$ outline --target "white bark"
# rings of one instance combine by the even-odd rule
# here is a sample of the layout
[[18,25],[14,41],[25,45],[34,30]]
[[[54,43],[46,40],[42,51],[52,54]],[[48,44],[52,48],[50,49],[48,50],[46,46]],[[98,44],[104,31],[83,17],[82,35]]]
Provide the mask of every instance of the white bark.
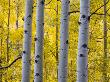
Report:
[[87,48],[88,44],[88,30],[90,17],[89,16],[89,0],[80,0],[80,18],[79,23],[80,27],[79,32],[78,47],[78,51],[77,62],[77,82],[87,82],[88,80],[88,46]]
[[69,5],[70,1],[68,0],[62,0],[62,9],[61,18],[61,22],[60,37],[60,54],[59,59],[58,74],[58,82],[67,82],[67,68],[68,54],[68,26],[69,12]]
[[31,65],[30,61],[31,49],[31,34],[32,20],[32,14],[33,0],[26,0],[26,9],[24,10],[26,10],[25,14],[24,25],[24,40],[23,49],[22,64],[22,82],[30,82],[30,63]]
[[37,26],[36,31],[37,29],[36,33],[35,44],[35,59],[34,74],[34,82],[43,82],[43,65],[42,61],[44,61],[42,59],[43,55],[42,57],[43,53],[43,44],[44,30],[44,0],[37,0],[37,21],[36,19],[37,23]]

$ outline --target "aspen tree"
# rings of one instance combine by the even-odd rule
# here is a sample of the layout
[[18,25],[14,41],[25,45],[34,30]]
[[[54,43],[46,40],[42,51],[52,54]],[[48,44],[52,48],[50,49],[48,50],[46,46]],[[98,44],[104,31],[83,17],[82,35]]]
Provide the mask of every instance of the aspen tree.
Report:
[[69,12],[69,7],[70,1],[68,0],[64,0],[60,1],[62,2],[62,7],[61,18],[61,22],[60,37],[60,54],[59,59],[58,74],[58,82],[67,82],[67,68],[68,54],[68,26]]
[[37,25],[36,30],[35,45],[35,59],[34,74],[34,82],[43,82],[43,61],[42,63],[43,59],[42,56],[43,58],[43,46],[44,32],[44,2],[45,4],[44,0],[37,0],[37,19],[36,17],[37,21],[36,19]]
[[78,23],[79,23],[80,27],[79,31],[78,44],[78,49],[77,64],[77,82],[87,82],[88,80],[88,38],[89,24],[90,17],[89,10],[89,0],[80,0],[80,19]]
[[31,38],[32,24],[32,14],[33,0],[26,0],[26,6],[25,11],[26,9],[25,13],[24,26],[24,39],[23,48],[22,63],[22,82],[30,82],[30,62],[31,48]]

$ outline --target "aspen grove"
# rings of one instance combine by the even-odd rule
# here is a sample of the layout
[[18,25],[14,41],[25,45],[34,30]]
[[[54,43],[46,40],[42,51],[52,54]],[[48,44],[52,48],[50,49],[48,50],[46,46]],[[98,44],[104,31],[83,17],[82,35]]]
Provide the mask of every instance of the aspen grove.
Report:
[[110,0],[0,0],[0,82],[110,82],[110,32],[110,5]]

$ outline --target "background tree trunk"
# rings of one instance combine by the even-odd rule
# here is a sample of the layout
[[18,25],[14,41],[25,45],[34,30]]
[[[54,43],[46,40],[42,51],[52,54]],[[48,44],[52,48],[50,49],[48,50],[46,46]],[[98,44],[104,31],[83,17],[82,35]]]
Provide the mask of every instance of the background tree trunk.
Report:
[[88,34],[89,30],[88,32],[89,27],[88,29],[90,17],[89,14],[89,0],[80,0],[80,18],[79,23],[80,27],[79,32],[78,47],[78,51],[77,62],[77,82],[87,82],[88,80],[88,46],[87,48],[88,44]]
[[18,24],[19,12],[19,0],[16,0],[16,29],[18,29]]
[[44,0],[37,0],[37,21],[36,19],[37,24],[36,31],[37,29],[36,33],[35,44],[35,60],[34,75],[34,82],[43,82],[43,61],[42,63],[43,59],[43,46],[44,32],[44,2],[45,4]]
[[9,31],[10,21],[10,0],[8,0],[8,9],[9,7],[8,12],[8,19],[7,30],[8,34],[7,32],[7,41],[6,39],[7,45],[7,54],[6,61],[9,62],[9,33],[10,29]]
[[60,1],[62,2],[62,9],[61,18],[61,22],[60,37],[60,53],[59,60],[58,75],[58,82],[67,82],[67,68],[68,54],[68,26],[69,12],[69,5],[70,1],[68,0],[64,0]]
[[31,62],[30,58],[31,52],[31,37],[32,23],[32,14],[33,0],[26,0],[26,7],[25,11],[26,9],[25,13],[24,26],[24,42],[23,49],[22,64],[22,82],[30,82],[30,66]]
[[104,53],[103,66],[103,75],[102,73],[103,77],[103,82],[109,82],[109,80],[107,78],[107,25],[106,14],[107,10],[106,9],[106,0],[102,0],[104,1],[104,20],[103,18],[104,26],[104,30],[103,28],[104,32],[103,30],[104,38]]
[[[0,40],[0,44],[1,48],[0,53],[1,54],[0,57],[0,67],[2,67],[2,59],[1,61],[2,55],[2,37]],[[2,69],[0,69],[0,82],[2,82]],[[2,33],[1,32],[1,34],[2,34]]]
[[[7,49],[6,50],[6,61],[8,65],[9,61],[9,49],[10,51],[9,46],[9,40],[10,36],[9,38],[10,32],[10,28],[9,30],[10,26],[10,4],[11,0],[8,0],[8,13],[7,26],[7,32],[6,45]],[[5,81],[8,82],[7,78],[6,77]],[[6,73],[6,76],[8,76],[8,73]],[[6,69],[6,71],[7,71],[7,70]]]
[[[58,47],[58,31],[59,33],[58,29],[58,25],[59,27],[58,22],[59,22],[58,19],[59,18],[58,15],[59,11],[58,13],[58,0],[57,0],[56,13],[56,65],[57,67],[59,62],[58,57],[58,52],[59,54]],[[58,66],[57,68],[57,80],[58,78]]]

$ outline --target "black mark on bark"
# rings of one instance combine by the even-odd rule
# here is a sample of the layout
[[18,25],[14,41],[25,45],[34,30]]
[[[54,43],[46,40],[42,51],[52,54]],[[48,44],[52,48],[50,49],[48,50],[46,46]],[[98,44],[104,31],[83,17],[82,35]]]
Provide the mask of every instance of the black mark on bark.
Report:
[[39,62],[37,61],[39,60],[35,60],[35,63]]
[[80,54],[80,57],[85,57],[84,54]]
[[67,39],[66,44],[68,44],[69,43]]
[[36,58],[40,58],[39,54],[38,56],[37,54]]
[[82,15],[82,18],[86,18],[86,16],[84,15]]
[[23,31],[26,33],[27,33],[27,30]]
[[23,51],[24,55],[26,52],[27,51]]
[[41,4],[44,5],[44,1],[41,1]]
[[37,38],[34,38],[34,41],[37,41]]
[[78,21],[78,24],[81,25],[81,22]]
[[39,73],[36,73],[35,77],[36,76],[40,76]]
[[87,48],[87,44],[83,44],[82,46],[83,48]]

